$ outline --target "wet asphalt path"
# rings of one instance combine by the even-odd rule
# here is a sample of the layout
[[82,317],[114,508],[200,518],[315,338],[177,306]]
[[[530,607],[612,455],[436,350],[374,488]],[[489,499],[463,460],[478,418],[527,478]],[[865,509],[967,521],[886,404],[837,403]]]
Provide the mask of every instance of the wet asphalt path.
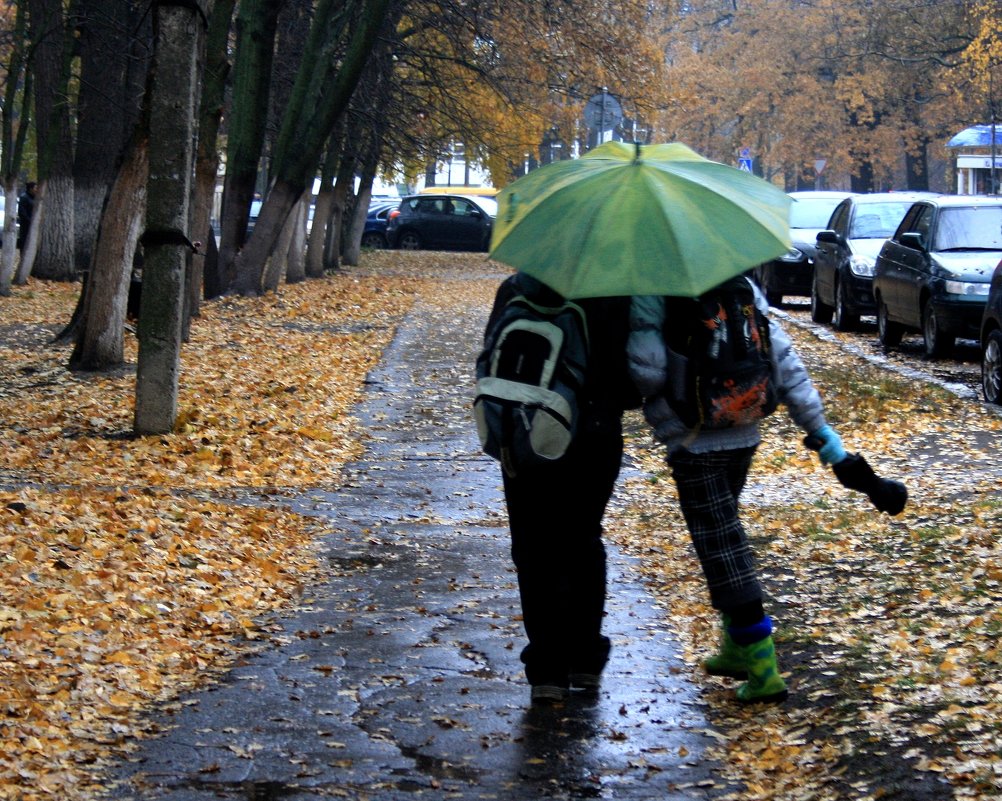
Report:
[[402,325],[371,380],[359,414],[368,433],[366,455],[348,468],[349,482],[337,492],[310,491],[292,501],[298,511],[329,521],[323,548],[331,579],[308,589],[298,608],[266,624],[272,639],[260,652],[241,661],[210,688],[183,698],[156,721],[164,734],[146,741],[115,775],[112,798],[174,801],[341,798],[387,801],[403,799],[699,799],[720,797],[728,787],[703,751],[714,740],[695,689],[687,680],[661,613],[629,560],[610,548],[610,601],[606,630],[615,645],[599,697],[576,697],[556,709],[531,709],[518,655],[523,642],[497,465],[480,453],[470,413],[471,367],[487,309],[470,309],[460,318],[420,301]]

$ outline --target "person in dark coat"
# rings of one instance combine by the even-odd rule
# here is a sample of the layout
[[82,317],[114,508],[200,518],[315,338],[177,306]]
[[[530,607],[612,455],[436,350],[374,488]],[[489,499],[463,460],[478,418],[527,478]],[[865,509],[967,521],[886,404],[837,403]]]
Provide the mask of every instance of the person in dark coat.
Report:
[[25,190],[19,197],[18,202],[17,215],[19,227],[16,247],[19,250],[23,249],[23,246],[27,239],[33,216],[35,198],[36,182],[27,182]]
[[[623,451],[622,419],[625,409],[639,407],[640,397],[629,377],[626,356],[630,301],[629,297],[576,300],[586,315],[590,347],[587,371],[580,405],[581,425],[565,456],[541,467],[519,470],[515,477],[502,470],[511,541],[511,553],[517,572],[524,627],[528,643],[520,653],[534,704],[544,704],[564,701],[572,688],[596,693],[612,646],[602,630],[606,596],[606,553],[603,541],[602,519],[619,473]],[[507,301],[517,294],[529,294],[535,288],[552,291],[519,272],[503,283],[496,297],[487,333]]]

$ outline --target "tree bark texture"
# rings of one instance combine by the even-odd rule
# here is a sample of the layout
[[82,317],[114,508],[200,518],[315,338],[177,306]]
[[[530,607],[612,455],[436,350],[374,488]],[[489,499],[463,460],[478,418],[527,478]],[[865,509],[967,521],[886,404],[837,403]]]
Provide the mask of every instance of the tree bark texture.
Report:
[[242,294],[255,294],[261,291],[262,274],[293,204],[307,188],[334,125],[347,108],[386,16],[390,0],[358,0],[354,3],[343,5],[327,0],[319,1],[294,91],[287,108],[273,158],[273,188],[265,200],[253,236],[236,260],[236,278],[234,289]]
[[227,156],[221,217],[220,262],[228,283],[234,280],[234,260],[245,243],[248,218],[261,159],[267,120],[270,83],[278,16],[283,0],[242,0],[236,25],[237,41],[233,78],[231,110],[227,122]]
[[290,217],[291,225],[291,231],[289,245],[287,252],[285,274],[287,283],[297,283],[305,280],[305,254],[307,225],[310,203],[309,199],[310,195],[306,193],[300,200]]
[[[134,0],[78,0],[81,12],[78,27],[78,46],[80,53],[80,89],[77,105],[77,133],[75,147],[74,180],[75,269],[79,272],[90,268],[92,252],[104,203],[139,117],[150,45],[148,26],[139,24],[147,9],[140,9]],[[140,32],[138,41],[134,36],[136,30]]]
[[76,333],[76,343],[69,367],[81,370],[105,370],[122,364],[124,360],[124,327],[133,263],[144,220],[147,198],[148,164],[148,143],[144,137],[137,137],[129,149],[112,185],[96,239],[84,297],[80,328]]
[[173,429],[177,411],[184,279],[188,250],[182,239],[189,223],[189,196],[193,167],[198,41],[203,32],[203,18],[189,7],[160,4],[155,6],[155,30],[154,75],[150,85],[150,131],[148,197],[144,241],[143,298],[138,330],[139,345],[134,430],[139,435],[168,433]]
[[29,0],[29,11],[31,38],[36,44],[33,59],[35,78],[36,115],[35,120],[38,154],[38,183],[46,185],[36,205],[35,214],[42,212],[39,219],[33,219],[32,231],[37,237],[37,250],[31,263],[32,275],[45,279],[67,281],[76,278],[74,259],[73,142],[70,120],[69,93],[69,70],[73,41],[64,18],[60,0]]
[[[202,80],[191,229],[194,238],[202,240],[204,244],[198,253],[192,254],[187,291],[190,316],[197,317],[200,313],[207,254],[212,253],[216,263],[214,270],[218,269],[218,254],[212,224],[212,210],[219,159],[217,149],[219,128],[225,104],[226,81],[230,70],[227,55],[227,48],[235,0],[218,0],[214,4],[207,34],[204,57],[205,63]],[[205,297],[215,297],[214,293],[204,292]]]
[[315,206],[313,225],[309,235],[306,259],[306,274],[310,279],[323,277],[325,270],[325,248],[333,207],[333,189],[343,133],[340,124],[337,130],[330,136],[321,166],[320,184]]

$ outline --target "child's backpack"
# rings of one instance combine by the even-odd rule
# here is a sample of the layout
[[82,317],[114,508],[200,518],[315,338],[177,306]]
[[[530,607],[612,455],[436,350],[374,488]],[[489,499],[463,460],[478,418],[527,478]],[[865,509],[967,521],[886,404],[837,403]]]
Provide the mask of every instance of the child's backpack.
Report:
[[513,477],[521,469],[548,463],[563,456],[576,433],[579,420],[579,395],[584,383],[588,354],[587,320],[582,309],[533,279],[519,273],[514,284],[517,293],[504,302],[485,336],[485,345],[476,362],[476,391],[474,411],[481,443],[485,452],[500,461],[506,473]]
[[721,429],[754,423],[772,413],[779,403],[773,383],[768,319],[756,306],[754,292],[748,278],[737,276],[696,299],[667,298],[664,337],[669,350],[668,383],[665,394],[669,404],[688,428]]

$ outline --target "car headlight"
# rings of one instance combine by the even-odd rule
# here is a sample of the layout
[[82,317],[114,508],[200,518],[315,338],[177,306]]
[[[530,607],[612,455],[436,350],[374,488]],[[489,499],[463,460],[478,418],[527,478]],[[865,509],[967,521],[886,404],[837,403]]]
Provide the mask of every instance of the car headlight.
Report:
[[852,273],[858,276],[865,277],[872,277],[874,274],[874,269],[875,263],[874,259],[858,254],[850,257],[849,262],[849,266]]
[[799,249],[794,247],[781,257],[780,258],[781,261],[794,262],[803,260],[805,257],[804,253]]
[[945,283],[945,291],[950,294],[970,296],[986,296],[989,294],[990,284],[979,282],[968,282],[948,280]]

